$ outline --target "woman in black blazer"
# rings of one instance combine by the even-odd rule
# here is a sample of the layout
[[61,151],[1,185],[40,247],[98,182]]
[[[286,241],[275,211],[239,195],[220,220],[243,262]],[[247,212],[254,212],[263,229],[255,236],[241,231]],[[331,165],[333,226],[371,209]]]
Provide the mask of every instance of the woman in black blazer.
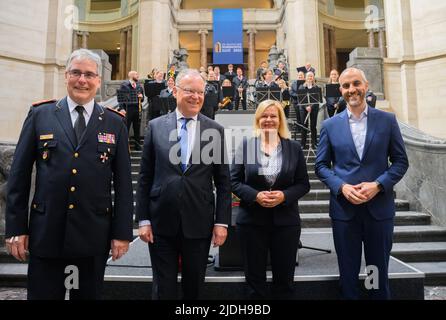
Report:
[[298,208],[298,200],[310,190],[309,180],[305,161],[302,149],[299,143],[291,140],[283,108],[278,101],[266,100],[259,104],[255,116],[255,137],[248,140],[244,140],[236,152],[231,170],[231,180],[233,193],[241,199],[236,223],[244,262],[245,277],[248,285],[250,298],[259,299],[265,299],[269,297],[266,280],[266,272],[268,252],[270,253],[273,276],[272,294],[274,298],[284,299],[292,297],[294,273],[300,232],[300,220]]

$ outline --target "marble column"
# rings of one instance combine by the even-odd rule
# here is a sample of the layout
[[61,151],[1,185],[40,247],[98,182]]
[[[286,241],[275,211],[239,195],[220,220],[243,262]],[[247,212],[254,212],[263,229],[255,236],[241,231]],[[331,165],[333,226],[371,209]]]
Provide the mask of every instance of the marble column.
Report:
[[72,51],[79,49],[79,39],[78,32],[77,30],[73,30],[72,41]]
[[129,74],[127,73],[132,70],[132,43],[133,37],[132,30],[132,26],[130,26],[125,30],[127,30],[126,45],[126,63],[125,74]]
[[248,78],[251,79],[255,79],[256,77],[256,67],[255,63],[256,59],[255,48],[255,34],[258,32],[254,29],[252,28],[247,31],[248,37],[248,65],[249,73]]
[[[335,33],[336,35],[336,29],[333,27],[332,26],[330,30],[329,30],[330,50],[330,57],[331,65],[330,69],[338,69],[337,68],[337,59],[336,42],[336,38]],[[332,70],[329,70],[329,71],[330,72]]]
[[369,29],[368,32],[368,47],[371,48],[375,48],[375,33],[374,29]]
[[331,59],[330,50],[330,38],[329,31],[330,31],[327,25],[324,25],[323,28],[324,46],[324,50],[325,70],[325,76],[329,76],[330,68],[331,68],[331,64],[330,57]]
[[126,75],[125,71],[126,65],[126,46],[127,38],[126,29],[121,29],[120,32],[120,45],[119,62],[119,66],[120,80],[122,80],[126,79]]
[[385,34],[385,30],[384,28],[380,28],[378,32],[378,41],[379,47],[381,54],[381,55],[384,59],[387,55],[386,51]]
[[89,32],[84,31],[83,33],[82,31],[82,43],[81,47],[87,49],[88,47],[88,42]]
[[201,29],[197,32],[200,36],[200,66],[207,68],[207,55],[206,40],[208,32],[206,29]]

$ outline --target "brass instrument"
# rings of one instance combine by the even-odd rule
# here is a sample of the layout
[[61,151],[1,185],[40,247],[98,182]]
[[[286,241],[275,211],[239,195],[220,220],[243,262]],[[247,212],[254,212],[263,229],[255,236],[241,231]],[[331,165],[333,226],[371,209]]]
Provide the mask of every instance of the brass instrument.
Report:
[[222,101],[220,102],[218,106],[220,108],[218,109],[222,109],[224,108],[229,104],[232,102],[230,97],[224,97]]
[[243,86],[241,83],[238,88],[239,96],[240,97],[239,102],[238,109],[242,108],[243,94]]

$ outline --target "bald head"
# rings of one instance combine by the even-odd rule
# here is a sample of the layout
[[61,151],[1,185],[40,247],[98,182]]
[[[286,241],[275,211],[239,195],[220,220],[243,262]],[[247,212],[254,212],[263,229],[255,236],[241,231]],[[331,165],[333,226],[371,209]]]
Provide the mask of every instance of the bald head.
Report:
[[340,85],[340,89],[343,97],[347,103],[350,111],[355,112],[357,111],[361,113],[364,109],[366,104],[365,100],[365,96],[368,89],[368,83],[365,75],[363,71],[359,69],[355,68],[349,68],[343,71],[339,79]]
[[360,69],[352,67],[344,70],[341,74],[339,78],[340,83],[342,84],[342,82],[341,78],[345,77],[347,75],[357,75],[361,77],[362,81],[365,81],[363,82],[368,83],[368,81],[366,77],[364,72]]
[[139,80],[139,76],[138,72],[134,71],[129,71],[128,76],[129,79],[134,81],[138,81]]

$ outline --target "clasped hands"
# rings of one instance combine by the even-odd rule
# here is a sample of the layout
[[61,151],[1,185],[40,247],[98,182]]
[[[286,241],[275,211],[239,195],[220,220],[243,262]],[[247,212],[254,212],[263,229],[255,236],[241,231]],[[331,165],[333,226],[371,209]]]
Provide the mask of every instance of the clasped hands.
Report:
[[267,208],[271,208],[275,207],[285,201],[285,197],[283,192],[281,191],[262,191],[257,194],[256,198],[256,202],[257,202],[263,207]]
[[351,203],[357,205],[368,202],[372,199],[378,194],[380,190],[377,182],[364,182],[356,185],[344,184],[341,189],[342,193],[347,200]]

